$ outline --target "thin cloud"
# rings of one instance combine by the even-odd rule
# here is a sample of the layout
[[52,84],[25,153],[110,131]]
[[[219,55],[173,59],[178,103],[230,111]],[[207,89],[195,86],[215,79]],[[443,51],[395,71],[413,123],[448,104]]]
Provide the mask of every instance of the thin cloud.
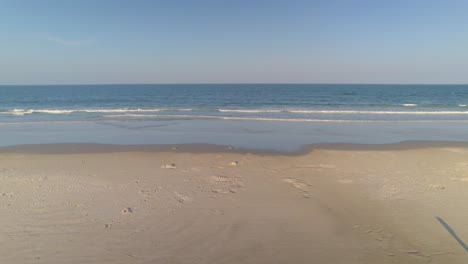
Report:
[[69,46],[88,46],[94,43],[90,40],[73,40],[65,39],[60,37],[52,36],[43,36],[43,40],[44,39],[49,42],[62,45]]

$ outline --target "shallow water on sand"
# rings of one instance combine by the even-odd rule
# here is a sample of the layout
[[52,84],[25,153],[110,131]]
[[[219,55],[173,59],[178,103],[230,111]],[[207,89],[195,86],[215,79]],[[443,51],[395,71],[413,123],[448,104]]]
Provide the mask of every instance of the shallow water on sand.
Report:
[[1,134],[0,141],[0,146],[26,144],[65,143],[93,143],[116,144],[185,144],[200,143],[224,145],[254,149],[268,149],[286,151],[292,151],[300,149],[303,145],[322,143],[349,143],[372,144],[392,143],[409,140],[447,141],[468,141],[468,122],[442,123],[431,122],[427,123],[305,123],[270,122],[190,120],[182,121],[110,122],[78,122],[24,123],[0,125]]

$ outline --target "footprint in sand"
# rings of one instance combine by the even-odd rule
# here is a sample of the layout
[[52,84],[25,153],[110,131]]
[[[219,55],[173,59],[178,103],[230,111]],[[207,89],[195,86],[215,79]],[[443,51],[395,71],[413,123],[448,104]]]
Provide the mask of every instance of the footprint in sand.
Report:
[[158,192],[159,191],[159,187],[155,187],[157,188],[149,189],[143,189],[138,192],[144,196],[148,197],[152,196]]
[[213,189],[212,192],[215,193],[222,194],[226,194],[230,192],[228,190],[220,189]]
[[223,194],[232,193],[237,193],[238,189],[244,186],[244,183],[234,178],[222,175],[217,176],[213,175],[213,176],[208,177],[208,182],[219,186],[221,184],[222,188],[213,189],[212,192],[217,193]]
[[176,169],[176,166],[173,162],[172,164],[168,164],[161,166],[161,168],[166,169]]
[[451,178],[451,180],[456,181],[464,182],[468,182],[468,178]]
[[122,215],[123,214],[129,214],[133,213],[133,209],[130,207],[128,207],[121,210]]
[[180,203],[183,203],[192,201],[192,198],[189,197],[177,192],[174,192],[175,199]]
[[229,183],[231,181],[228,176],[221,175],[217,176],[213,175],[214,176],[210,176],[208,180],[209,182],[214,184],[221,183]]
[[435,189],[445,189],[445,186],[438,184],[430,184],[429,187]]
[[288,183],[297,189],[301,190],[300,191],[306,192],[308,191],[308,187],[307,184],[304,183],[299,181],[298,179],[291,178],[287,178],[282,180],[287,183]]
[[353,180],[349,179],[341,179],[337,180],[339,183],[344,184],[349,184],[353,183]]

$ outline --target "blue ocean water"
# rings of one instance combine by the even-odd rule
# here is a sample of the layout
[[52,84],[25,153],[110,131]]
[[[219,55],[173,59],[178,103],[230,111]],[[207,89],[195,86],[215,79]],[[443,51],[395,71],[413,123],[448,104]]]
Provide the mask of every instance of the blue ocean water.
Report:
[[70,86],[0,86],[0,122],[20,122],[48,120],[84,120],[180,119],[230,119],[267,121],[271,119],[279,121],[334,121],[359,120],[364,121],[377,120],[465,120],[468,116],[468,86],[464,85],[347,85],[325,84],[188,84],[186,85],[92,85]]
[[201,84],[159,85],[90,85],[68,86],[0,86],[0,145],[77,142],[124,144],[207,143],[259,148],[294,149],[304,144],[317,143],[385,143],[406,140],[468,140],[465,132],[468,126],[468,85],[392,85],[298,84]]

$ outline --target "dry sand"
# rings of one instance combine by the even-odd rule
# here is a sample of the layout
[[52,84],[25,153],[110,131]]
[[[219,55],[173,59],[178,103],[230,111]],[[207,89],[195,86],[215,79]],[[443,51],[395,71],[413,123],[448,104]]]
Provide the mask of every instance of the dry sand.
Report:
[[28,152],[28,147],[12,148],[0,154],[0,263],[306,263],[466,263],[468,259],[463,243],[468,240],[468,148],[455,146],[406,149],[317,149],[306,154],[294,155],[240,153],[230,149],[186,153],[183,145],[156,151],[139,152],[133,148],[121,152],[94,151],[67,154],[48,151],[44,154],[37,153],[43,146]]

